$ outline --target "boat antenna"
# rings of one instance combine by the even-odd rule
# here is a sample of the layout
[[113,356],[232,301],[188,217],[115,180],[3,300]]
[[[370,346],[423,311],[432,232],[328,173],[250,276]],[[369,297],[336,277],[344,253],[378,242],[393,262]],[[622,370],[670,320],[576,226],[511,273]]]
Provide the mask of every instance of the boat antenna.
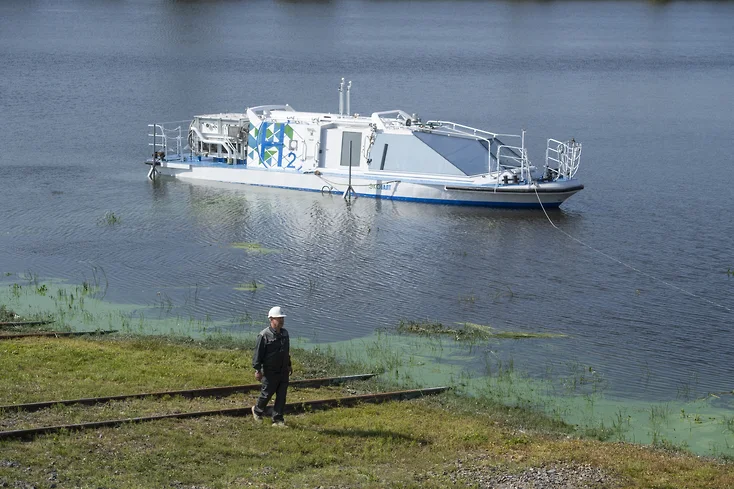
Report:
[[344,96],[343,92],[344,92],[345,79],[342,77],[340,82],[338,92],[339,90],[339,115],[343,115],[344,103]]
[[351,114],[350,105],[350,91],[352,83],[350,79],[347,85],[346,90],[346,110],[345,112],[348,117]]
[[343,195],[344,200],[351,199],[351,195],[357,195],[352,186],[352,146],[353,142],[351,140],[349,143],[349,165],[348,182],[348,186]]

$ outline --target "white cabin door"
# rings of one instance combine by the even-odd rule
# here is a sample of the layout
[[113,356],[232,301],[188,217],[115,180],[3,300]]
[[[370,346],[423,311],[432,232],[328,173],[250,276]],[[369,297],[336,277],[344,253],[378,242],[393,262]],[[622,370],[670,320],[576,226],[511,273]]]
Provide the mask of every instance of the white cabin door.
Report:
[[[355,167],[360,165],[360,157],[362,133],[360,132],[351,132],[345,131],[342,135],[341,162],[340,165],[349,167],[351,161],[351,166]],[[351,154],[350,151],[350,142],[351,144]]]

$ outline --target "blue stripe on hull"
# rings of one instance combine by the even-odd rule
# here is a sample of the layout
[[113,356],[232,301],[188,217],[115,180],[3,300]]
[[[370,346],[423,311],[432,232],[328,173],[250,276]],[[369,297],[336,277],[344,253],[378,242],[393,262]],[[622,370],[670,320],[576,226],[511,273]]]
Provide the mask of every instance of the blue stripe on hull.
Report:
[[[404,197],[396,196],[376,195],[359,193],[355,193],[356,196],[361,197],[389,200],[411,202],[464,206],[504,208],[542,208],[538,203],[493,202],[458,200],[429,199],[425,198]],[[247,183],[242,185],[248,185],[260,187],[273,188],[302,191],[326,193],[330,195],[343,195],[343,192],[325,192],[315,189],[258,184]],[[562,203],[544,203],[543,205],[546,209],[559,207]]]
[[[449,205],[485,207],[504,208],[541,208],[540,204],[536,202],[525,203],[511,202],[485,201],[461,200],[452,200],[421,198],[371,194],[361,193],[356,193],[357,196],[371,198],[398,201],[414,202]],[[252,186],[302,191],[326,193],[341,195],[343,191],[325,192],[319,189],[250,183],[228,182],[224,182]],[[214,163],[206,162],[188,161],[187,163],[197,166],[219,167],[231,169],[250,170],[254,170],[244,165],[240,165],[236,166],[218,162]],[[544,203],[542,207],[549,208],[558,208],[563,202],[556,203]],[[265,169],[255,168],[256,171],[268,171]],[[202,181],[207,181],[203,179],[196,179]]]

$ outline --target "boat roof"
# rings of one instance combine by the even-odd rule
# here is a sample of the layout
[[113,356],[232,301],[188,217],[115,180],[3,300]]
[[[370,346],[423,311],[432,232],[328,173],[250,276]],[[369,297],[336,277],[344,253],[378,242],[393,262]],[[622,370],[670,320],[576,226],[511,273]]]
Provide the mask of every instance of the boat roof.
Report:
[[519,135],[505,134],[499,134],[445,121],[432,121],[422,122],[413,115],[399,109],[374,112],[368,116],[364,116],[357,113],[351,114],[333,114],[329,112],[308,112],[295,110],[291,105],[265,105],[248,108],[243,112],[216,113],[195,116],[196,119],[238,122],[245,120],[257,125],[262,122],[285,122],[331,124],[330,123],[361,126],[373,125],[378,130],[393,133],[424,131],[488,141],[500,136],[519,138]]

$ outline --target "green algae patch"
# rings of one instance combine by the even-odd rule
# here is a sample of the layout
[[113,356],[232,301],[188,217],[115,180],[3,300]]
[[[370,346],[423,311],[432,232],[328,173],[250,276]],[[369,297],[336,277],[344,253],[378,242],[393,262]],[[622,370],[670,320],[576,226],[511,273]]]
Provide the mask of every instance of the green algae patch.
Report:
[[280,250],[268,248],[263,247],[261,244],[254,242],[236,242],[231,244],[231,247],[242,250],[248,253],[257,254],[264,254],[279,253]]
[[566,335],[557,333],[521,332],[511,331],[500,331],[486,325],[466,322],[462,323],[455,323],[460,327],[449,327],[439,322],[429,321],[405,321],[401,320],[396,329],[398,333],[405,334],[411,334],[428,337],[439,337],[441,336],[452,337],[457,341],[468,341],[484,339],[510,339],[555,338],[566,337]]
[[492,334],[494,330],[491,326],[479,324],[468,322],[459,322],[455,324],[462,326],[465,329],[475,330],[479,332],[482,332],[488,335]]
[[567,337],[567,335],[561,333],[529,332],[507,331],[501,331],[486,325],[477,324],[468,322],[457,323],[467,329],[472,329],[484,333],[486,338],[511,339],[524,339],[537,338],[542,339]]
[[439,322],[431,321],[423,321],[401,320],[396,329],[399,334],[411,334],[428,337],[433,337],[446,336],[453,337],[456,341],[481,339],[489,337],[489,332],[475,327],[468,327],[465,325],[460,328],[451,328]]
[[240,284],[234,287],[234,290],[243,291],[254,292],[264,287],[264,284],[257,282],[253,280],[252,282]]

